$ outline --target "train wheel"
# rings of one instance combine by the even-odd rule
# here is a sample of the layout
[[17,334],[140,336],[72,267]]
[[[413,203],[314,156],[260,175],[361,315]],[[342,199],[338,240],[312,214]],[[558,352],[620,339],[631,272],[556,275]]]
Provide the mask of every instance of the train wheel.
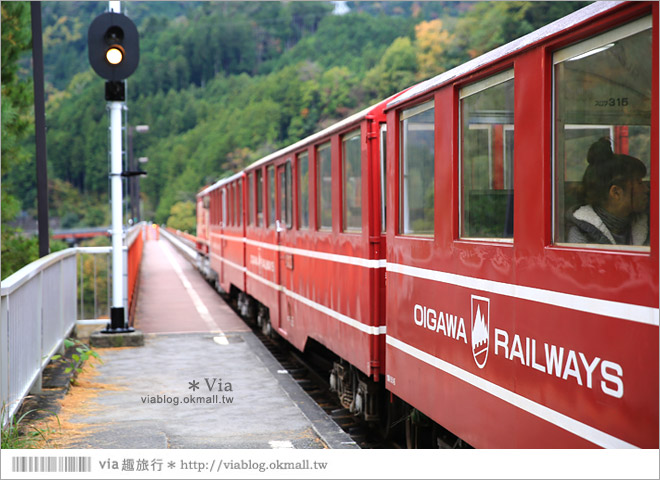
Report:
[[415,422],[412,417],[412,411],[406,416],[405,423],[405,428],[406,448],[411,449],[417,449],[419,441],[419,432],[418,426]]
[[405,429],[406,447],[410,449],[429,448],[438,448],[437,443],[434,443],[435,436],[432,427],[433,423],[428,417],[418,410],[408,406],[408,410],[405,419]]
[[381,435],[386,439],[391,440],[400,440],[403,433],[405,420],[403,404],[397,397],[393,396],[389,401],[386,399],[382,410],[384,413],[381,423],[380,430]]
[[257,324],[261,329],[263,334],[269,338],[272,334],[272,327],[270,322],[268,313],[268,309],[260,305],[258,312],[257,319]]

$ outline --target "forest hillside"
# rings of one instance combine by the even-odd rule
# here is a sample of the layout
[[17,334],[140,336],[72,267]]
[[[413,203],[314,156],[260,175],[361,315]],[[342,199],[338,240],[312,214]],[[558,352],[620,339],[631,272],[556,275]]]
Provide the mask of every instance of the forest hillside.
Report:
[[[391,94],[444,71],[585,6],[588,2],[344,2],[347,12],[339,15],[334,2],[121,2],[125,13],[137,24],[140,35],[140,65],[127,82],[127,120],[129,125],[149,125],[149,133],[134,134],[135,157],[149,157],[148,163],[139,165],[149,174],[141,180],[144,219],[194,229],[194,198],[198,189],[280,147],[304,137]],[[108,2],[42,2],[47,104],[47,142],[50,216],[63,228],[108,225],[110,213],[108,194],[108,124],[103,81],[90,69],[87,57],[87,29],[93,18],[105,11]],[[29,2],[2,2],[2,278],[36,257],[35,239],[25,238],[15,227],[17,220],[36,216],[36,185],[34,159],[30,15]]]

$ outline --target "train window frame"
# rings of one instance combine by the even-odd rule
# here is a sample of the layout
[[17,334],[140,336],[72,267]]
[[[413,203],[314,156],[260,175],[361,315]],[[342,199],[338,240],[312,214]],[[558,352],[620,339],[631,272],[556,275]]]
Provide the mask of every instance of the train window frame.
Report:
[[[349,233],[358,234],[362,232],[362,173],[361,128],[359,128],[349,131],[341,136],[341,172],[342,182],[341,186],[342,212],[342,233]],[[347,191],[347,179],[346,175],[347,171],[346,164],[347,157],[346,146],[348,141],[354,141],[357,137],[358,157],[359,182],[358,186],[359,206],[359,226],[350,226],[346,224],[349,216],[347,209],[349,203],[346,195]]]
[[[306,150],[297,154],[296,157],[297,166],[296,171],[297,189],[298,193],[298,210],[297,212],[298,230],[309,230],[310,210],[310,192],[309,188],[310,184],[309,179],[309,152]],[[305,169],[306,175],[304,189],[303,188],[303,171],[302,167],[303,161],[304,156]],[[306,218],[306,222],[303,222],[303,218]]]
[[[460,240],[506,244],[510,244],[514,242],[515,223],[513,217],[511,223],[511,237],[501,236],[472,236],[464,234],[466,222],[464,216],[466,212],[464,195],[465,191],[464,170],[464,135],[463,100],[509,82],[515,82],[515,71],[511,65],[509,68],[461,87],[458,93],[458,200],[458,236]],[[511,194],[507,198],[507,208],[513,216],[515,161],[515,152],[512,152],[510,161],[512,170],[511,175],[507,175],[509,171],[506,160],[507,152],[507,136],[515,131],[515,100],[512,100],[513,123],[502,123],[502,192],[509,190]],[[489,155],[492,147],[492,124],[476,124],[470,130],[486,130],[488,137]],[[489,168],[488,172],[489,182],[494,183],[493,164],[489,162]],[[513,98],[515,98],[515,83],[513,87]]]
[[275,165],[271,164],[266,167],[266,175],[267,205],[267,210],[266,214],[267,218],[267,227],[271,228],[276,226],[277,214],[276,208],[275,169]]
[[[647,15],[628,22],[615,26],[603,32],[551,52],[552,82],[552,115],[551,188],[552,195],[551,206],[551,241],[550,246],[595,250],[610,250],[633,253],[650,254],[652,248],[648,245],[577,243],[559,240],[558,236],[567,236],[568,231],[565,224],[560,227],[559,222],[564,222],[567,210],[565,178],[566,166],[559,167],[560,162],[558,148],[559,136],[564,142],[562,149],[566,148],[565,134],[558,134],[558,89],[557,66],[563,62],[579,60],[604,51],[610,48],[617,42],[649,30],[653,36],[653,24],[652,15]],[[563,129],[568,130],[590,129],[595,130],[607,130],[613,150],[617,150],[615,143],[616,137],[615,130],[616,124],[608,125],[596,122],[579,124],[565,123]],[[648,178],[649,189],[651,189],[652,173],[654,162],[650,158],[645,178]],[[651,109],[648,126],[650,135],[653,136],[653,114]],[[564,176],[564,182],[559,181],[560,176]],[[559,207],[560,196],[563,204]],[[646,213],[650,216],[650,208]],[[651,45],[652,53],[655,46]],[[561,214],[561,220],[557,217]]]
[[[398,124],[399,128],[398,191],[398,209],[399,213],[398,226],[398,234],[407,237],[417,237],[429,239],[435,237],[435,172],[436,154],[435,135],[436,121],[435,98],[432,98],[424,102],[410,107],[403,110],[399,113]],[[409,201],[407,196],[405,187],[407,175],[406,162],[407,158],[405,154],[407,131],[404,126],[404,122],[418,115],[426,113],[429,109],[433,111],[433,122],[428,130],[432,131],[433,141],[431,187],[433,196],[431,204],[432,205],[431,226],[430,231],[414,231],[409,225]]]
[[256,224],[256,227],[265,227],[264,208],[264,176],[262,168],[256,170],[255,180],[256,188],[256,206],[257,208],[255,220]]
[[[327,232],[332,231],[333,217],[332,186],[332,141],[327,141],[315,147],[316,157],[315,155],[316,173],[316,204],[317,230]],[[323,159],[321,153],[327,150],[329,154],[328,162],[330,173],[330,181],[329,190],[330,194],[329,201],[329,205],[326,206],[322,201],[323,191],[324,193],[322,178],[323,174],[321,164]],[[323,223],[325,213],[329,213],[329,225]]]

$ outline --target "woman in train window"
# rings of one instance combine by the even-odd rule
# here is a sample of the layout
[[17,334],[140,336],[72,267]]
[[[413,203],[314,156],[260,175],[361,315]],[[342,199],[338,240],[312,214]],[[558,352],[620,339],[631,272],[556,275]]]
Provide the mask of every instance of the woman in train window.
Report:
[[631,245],[649,245],[649,227],[647,209],[649,198],[649,186],[642,180],[646,174],[646,168],[642,161],[629,155],[613,153],[609,139],[605,137],[592,144],[587,155],[588,164],[582,182],[582,192],[586,204],[571,211],[568,216],[568,243],[579,243]]

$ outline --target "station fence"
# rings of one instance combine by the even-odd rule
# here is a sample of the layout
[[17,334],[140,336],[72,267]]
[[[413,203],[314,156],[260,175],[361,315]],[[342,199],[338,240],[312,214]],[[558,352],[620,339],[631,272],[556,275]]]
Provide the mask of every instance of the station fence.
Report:
[[[0,403],[3,427],[17,411],[26,395],[40,391],[42,372],[54,354],[63,351],[64,340],[71,335],[76,324],[95,324],[102,325],[108,322],[112,288],[111,247],[75,247],[52,253],[29,264],[3,281],[1,287],[0,334]],[[124,250],[124,304],[130,324],[134,320],[139,270],[143,248],[146,223],[141,223],[131,228],[125,235]]]

